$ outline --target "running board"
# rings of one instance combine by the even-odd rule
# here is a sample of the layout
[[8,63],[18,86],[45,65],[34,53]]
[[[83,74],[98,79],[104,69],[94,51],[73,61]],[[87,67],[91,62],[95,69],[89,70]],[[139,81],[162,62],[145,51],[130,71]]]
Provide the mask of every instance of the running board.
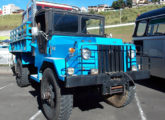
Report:
[[37,74],[32,74],[34,75],[30,75],[30,78],[39,83],[40,83],[41,79],[39,79]]

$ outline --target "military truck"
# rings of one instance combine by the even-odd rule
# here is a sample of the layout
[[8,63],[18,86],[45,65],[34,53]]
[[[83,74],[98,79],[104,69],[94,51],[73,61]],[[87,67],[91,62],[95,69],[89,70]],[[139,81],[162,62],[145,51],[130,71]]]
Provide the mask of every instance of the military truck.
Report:
[[[40,90],[42,105],[42,109],[47,119],[52,120],[68,120],[72,111],[73,103],[73,97],[74,91],[79,88],[97,88],[103,96],[106,102],[118,108],[128,105],[134,97],[135,91],[135,85],[134,80],[147,78],[149,75],[147,71],[140,71],[136,62],[136,49],[134,44],[123,43],[121,39],[109,38],[105,37],[104,26],[104,22],[105,20],[103,16],[90,14],[86,13],[82,13],[78,10],[71,10],[55,8],[43,8],[37,11],[37,6],[35,0],[32,0],[32,4],[29,8],[32,10],[31,18],[27,17],[26,21],[23,21],[22,25],[15,29],[11,33],[11,41],[9,49],[11,53],[15,55],[16,81],[19,87],[24,87],[31,84],[30,79],[40,83]],[[90,29],[97,26],[98,29]]]

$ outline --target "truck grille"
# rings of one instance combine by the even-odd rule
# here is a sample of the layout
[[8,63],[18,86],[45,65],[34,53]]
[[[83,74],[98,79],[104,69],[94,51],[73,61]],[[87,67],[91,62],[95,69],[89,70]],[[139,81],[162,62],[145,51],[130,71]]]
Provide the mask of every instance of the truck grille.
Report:
[[123,46],[115,46],[103,45],[99,45],[98,48],[98,55],[99,59],[98,61],[99,73],[114,72],[119,72],[124,71],[124,52],[123,48],[124,50]]

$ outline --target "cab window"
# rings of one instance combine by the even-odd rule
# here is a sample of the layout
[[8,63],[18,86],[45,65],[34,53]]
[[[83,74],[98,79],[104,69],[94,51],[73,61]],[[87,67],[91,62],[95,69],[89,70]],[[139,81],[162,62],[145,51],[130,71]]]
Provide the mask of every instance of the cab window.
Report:
[[165,26],[165,18],[160,18],[156,19],[150,20],[148,29],[147,34],[149,36],[155,36],[164,35],[165,33],[165,28],[164,30]]
[[138,24],[138,26],[136,36],[144,36],[146,29],[147,25],[147,21],[140,21]]
[[[82,33],[94,35],[101,35],[102,34],[102,30],[103,26],[101,23],[101,20],[100,19],[96,19],[88,17],[82,17],[81,24],[82,24],[81,27],[82,27],[81,30]],[[94,30],[90,28],[94,27],[96,26],[99,28]]]

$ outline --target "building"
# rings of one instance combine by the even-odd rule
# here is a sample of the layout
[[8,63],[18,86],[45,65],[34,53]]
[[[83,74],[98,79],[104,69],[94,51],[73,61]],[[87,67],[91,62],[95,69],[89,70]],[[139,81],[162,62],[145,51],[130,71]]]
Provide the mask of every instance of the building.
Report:
[[138,4],[144,4],[148,3],[148,0],[138,0]]
[[165,0],[160,0],[160,4],[165,4]]
[[97,12],[104,12],[112,10],[113,9],[109,6],[105,4],[100,4],[97,6],[88,6],[88,12],[92,11]]
[[13,4],[7,4],[9,5],[4,5],[3,8],[3,15],[8,15],[13,14],[11,13],[15,11],[19,9],[21,9]]
[[150,3],[148,2],[152,0],[132,0],[132,4],[134,5],[143,4]]
[[85,7],[81,7],[81,12],[87,12],[87,9]]
[[97,12],[98,11],[98,7],[96,6],[88,6],[88,11],[92,11]]
[[139,1],[140,0],[132,0],[132,4],[135,5],[137,5]]
[[13,11],[12,14],[23,14],[24,12],[24,10],[20,9]]

